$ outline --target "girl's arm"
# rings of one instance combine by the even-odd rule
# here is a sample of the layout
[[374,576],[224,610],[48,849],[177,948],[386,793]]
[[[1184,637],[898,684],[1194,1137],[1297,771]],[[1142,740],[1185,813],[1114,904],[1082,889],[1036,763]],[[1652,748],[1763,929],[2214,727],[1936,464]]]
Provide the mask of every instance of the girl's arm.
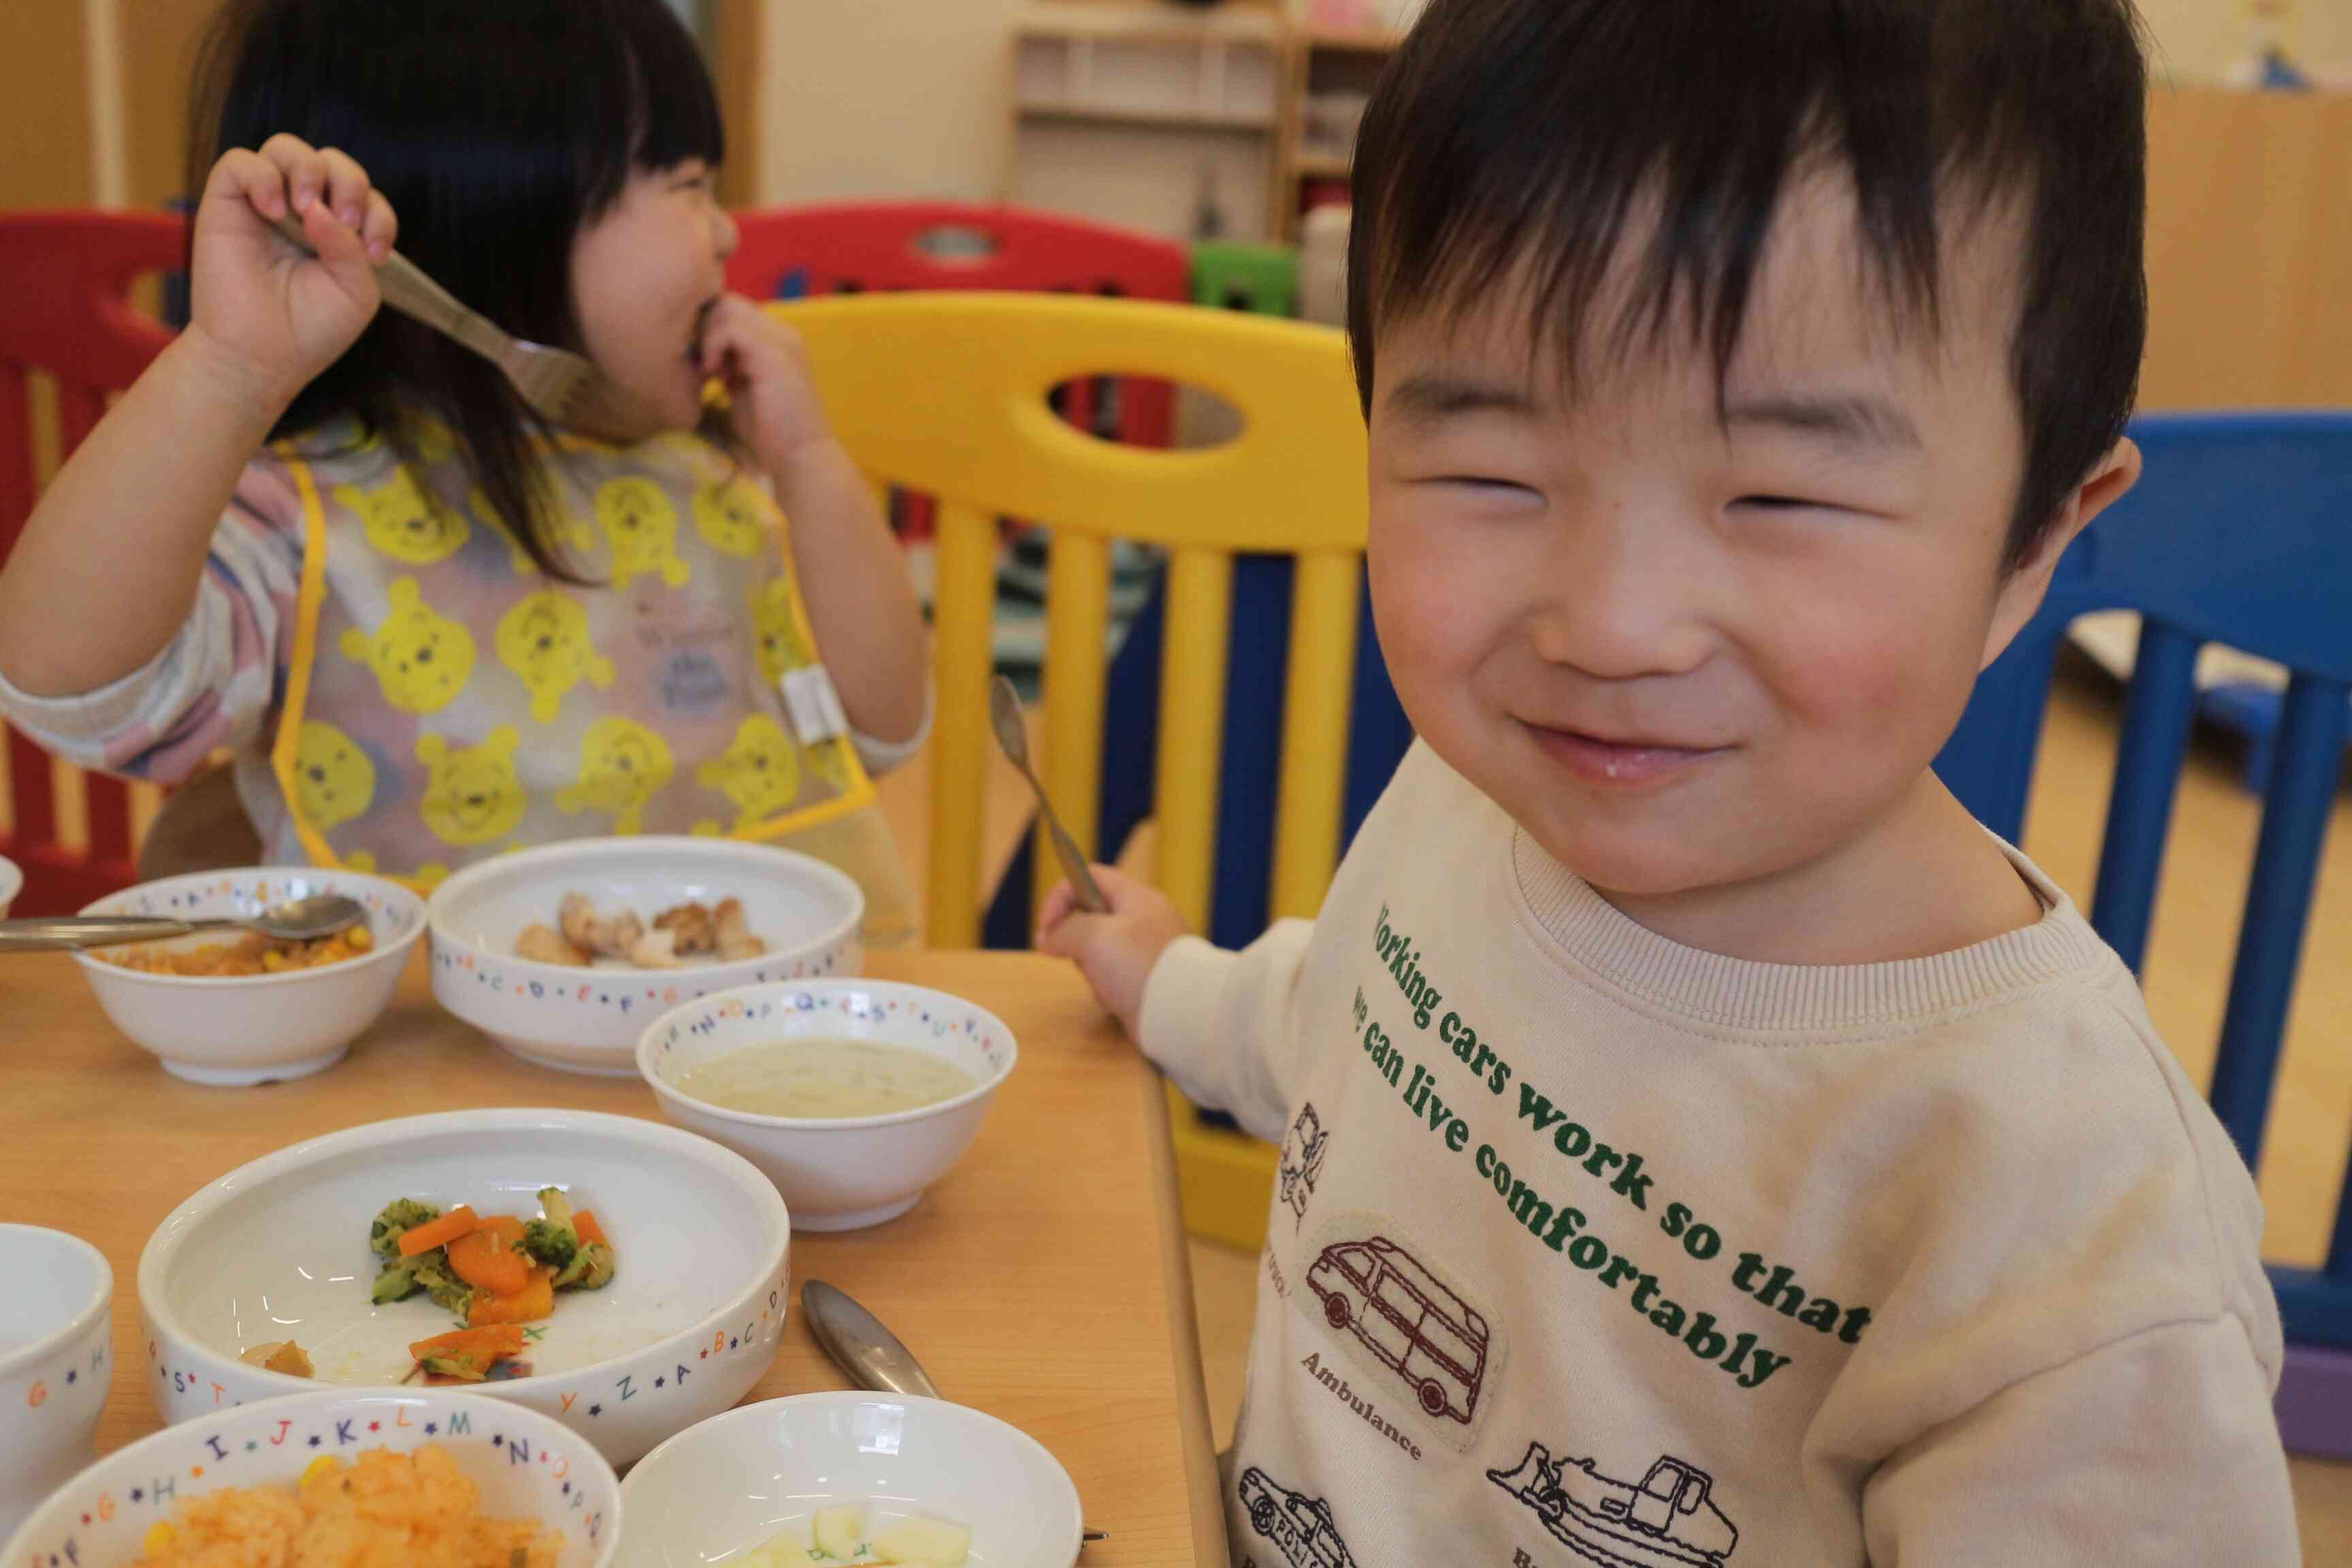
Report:
[[737,430],[775,484],[778,501],[788,521],[795,567],[816,638],[848,716],[859,732],[885,742],[907,741],[917,734],[925,719],[927,645],[922,613],[900,553],[863,477],[826,424],[797,334],[740,296],[730,295],[714,309],[704,333],[705,369],[730,383]]
[[[279,135],[258,152],[231,151],[214,166],[194,220],[192,322],[77,449],[45,492],[0,575],[0,676],[28,697],[66,697],[94,691],[142,668],[162,650],[190,615],[210,542],[241,471],[300,388],[341,354],[372,318],[379,301],[371,262],[389,253],[396,228],[393,210],[350,158]],[[303,257],[268,225],[292,210],[318,257]]]

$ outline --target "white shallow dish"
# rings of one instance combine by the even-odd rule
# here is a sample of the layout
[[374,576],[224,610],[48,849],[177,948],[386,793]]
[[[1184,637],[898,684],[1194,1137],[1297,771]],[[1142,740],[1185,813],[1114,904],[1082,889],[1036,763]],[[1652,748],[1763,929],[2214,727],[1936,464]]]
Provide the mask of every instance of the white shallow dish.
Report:
[[[128,969],[87,952],[75,955],[101,1008],[121,1032],[160,1058],[166,1070],[185,1080],[209,1086],[242,1086],[302,1078],[333,1066],[388,1007],[413,946],[425,930],[425,904],[413,893],[385,879],[345,870],[264,868],[192,874],[145,883],[95,901],[80,912],[90,915],[132,914],[173,918],[252,917],[273,904],[326,892],[357,899],[366,910],[374,947],[359,958],[315,968],[247,977],[216,978],[156,974]],[[180,943],[204,945],[235,938],[213,933],[180,939]]]
[[[882,1223],[908,1211],[970,1147],[994,1095],[1018,1061],[1012,1031],[993,1015],[957,997],[923,987],[866,980],[837,980],[749,987],[689,1002],[654,1022],[638,1045],[637,1067],[670,1120],[741,1153],[774,1182],[803,1231],[846,1230]],[[951,1062],[973,1076],[976,1087],[956,1098],[915,1110],[860,1118],[809,1119],[762,1115],[727,1109],[680,1091],[676,1082],[691,1066],[740,1049],[796,1037],[851,1037],[916,1049]]]
[[[446,1008],[526,1060],[565,1070],[614,1077],[633,1073],[635,1047],[648,1020],[685,1001],[737,986],[769,981],[856,973],[862,963],[863,893],[853,879],[812,857],[764,845],[694,837],[638,837],[561,842],[486,860],[448,879],[430,899],[434,994]],[[576,890],[606,910],[635,910],[644,921],[680,903],[740,900],[751,929],[769,944],[761,957],[731,963],[695,963],[674,970],[581,969],[515,958],[516,939],[531,924],[555,925],[562,897]]]
[[80,1568],[117,1568],[141,1560],[145,1533],[197,1498],[223,1489],[290,1486],[322,1455],[343,1458],[381,1447],[403,1453],[437,1443],[477,1484],[484,1514],[495,1518],[532,1518],[566,1537],[562,1568],[606,1568],[617,1559],[622,1504],[614,1472],[593,1447],[553,1421],[529,1410],[449,1389],[415,1389],[396,1394],[324,1390],[248,1405],[196,1426],[171,1427],[107,1456],[54,1495],[0,1552],[0,1563],[76,1563]]
[[1065,1468],[1035,1439],[991,1415],[943,1401],[838,1391],[804,1394],[748,1405],[706,1421],[669,1440],[640,1462],[622,1489],[627,1520],[615,1568],[693,1568],[729,1562],[781,1533],[805,1541],[818,1508],[862,1501],[873,1534],[910,1515],[940,1519],[970,1529],[971,1568],[1068,1568],[1077,1561],[1082,1531],[1079,1496]]
[[[139,1260],[138,1294],[152,1356],[146,1381],[165,1422],[202,1420],[243,1403],[320,1386],[392,1387],[411,1371],[408,1343],[454,1328],[456,1321],[421,1294],[378,1308],[368,1300],[377,1263],[365,1244],[371,1220],[394,1197],[530,1215],[541,1186],[562,1185],[594,1212],[614,1245],[619,1271],[604,1290],[565,1293],[530,1356],[530,1374],[471,1386],[480,1394],[531,1408],[582,1433],[614,1465],[625,1465],[676,1431],[738,1402],[767,1370],[779,1349],[785,1316],[790,1218],[772,1184],[745,1161],[711,1142],[642,1119],[553,1110],[453,1111],[359,1127],[290,1147],[226,1175],[179,1205],[150,1240]],[[267,1371],[236,1359],[250,1345],[290,1338],[312,1358],[319,1382]]]
[[[47,1495],[92,1458],[96,1427],[110,1384],[112,1269],[92,1245],[66,1232],[22,1225],[0,1225],[0,1539],[5,1539]],[[14,1563],[16,1557],[0,1553],[0,1563]]]
[[6,918],[13,901],[22,890],[24,884],[24,875],[16,865],[4,857],[0,857],[0,918]]

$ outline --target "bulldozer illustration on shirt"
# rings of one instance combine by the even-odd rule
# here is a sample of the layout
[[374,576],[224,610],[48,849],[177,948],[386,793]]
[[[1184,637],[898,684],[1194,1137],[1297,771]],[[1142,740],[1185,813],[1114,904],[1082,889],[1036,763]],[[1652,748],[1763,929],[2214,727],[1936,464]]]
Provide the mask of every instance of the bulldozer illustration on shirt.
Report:
[[1738,1531],[1712,1500],[1712,1476],[1672,1455],[1657,1459],[1640,1484],[1625,1483],[1597,1472],[1594,1459],[1554,1460],[1541,1442],[1535,1442],[1516,1469],[1488,1471],[1490,1479],[1537,1514],[1548,1531],[1581,1556],[1606,1568],[1719,1568],[1735,1551]]
[[1237,1485],[1238,1496],[1255,1531],[1275,1544],[1291,1568],[1355,1568],[1354,1562],[1338,1531],[1328,1502],[1280,1486],[1254,1465],[1244,1471]]

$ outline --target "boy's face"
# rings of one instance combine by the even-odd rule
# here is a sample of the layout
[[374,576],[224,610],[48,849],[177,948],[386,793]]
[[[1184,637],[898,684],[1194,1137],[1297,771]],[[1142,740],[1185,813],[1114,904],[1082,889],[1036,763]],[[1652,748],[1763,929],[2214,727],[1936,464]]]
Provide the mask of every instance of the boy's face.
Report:
[[[2023,435],[2009,372],[2017,231],[2003,220],[1974,224],[1946,247],[1939,331],[1895,329],[1857,261],[1844,184],[1822,177],[1790,189],[1750,293],[1743,336],[1719,390],[1711,358],[1679,328],[1616,357],[1588,355],[1571,401],[1523,310],[1498,307],[1451,331],[1436,321],[1406,321],[1381,332],[1370,418],[1370,582],[1383,650],[1407,714],[1436,752],[1511,814],[1553,856],[1598,888],[1628,895],[1667,895],[1769,878],[1834,853],[1895,820],[1934,785],[1926,770],[1958,721],[1977,673],[2031,615],[2063,541],[2130,476],[2097,480],[2033,562],[2005,574],[2004,544],[2023,463]],[[1604,332],[1617,313],[1606,300],[1588,316]]]
[[714,198],[714,170],[697,158],[663,171],[634,170],[614,205],[575,236],[571,261],[572,297],[585,351],[640,416],[641,429],[614,435],[692,428],[699,419],[705,374],[700,361],[700,330],[707,311],[724,291],[725,264],[739,242],[737,226]]

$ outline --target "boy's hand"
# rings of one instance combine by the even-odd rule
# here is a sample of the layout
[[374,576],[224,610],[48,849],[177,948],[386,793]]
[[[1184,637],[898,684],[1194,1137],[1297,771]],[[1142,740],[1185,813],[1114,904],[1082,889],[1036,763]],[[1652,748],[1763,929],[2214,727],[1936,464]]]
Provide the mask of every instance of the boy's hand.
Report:
[[742,295],[729,293],[713,306],[702,333],[702,356],[704,374],[719,378],[730,396],[734,426],[767,472],[782,480],[806,451],[833,437],[798,333]]
[[1042,911],[1038,944],[1042,952],[1076,961],[1102,1004],[1118,1017],[1131,1037],[1139,1038],[1139,1015],[1147,981],[1161,955],[1175,940],[1186,933],[1184,923],[1172,903],[1159,890],[1108,867],[1096,866],[1092,872],[1113,908],[1108,915],[1078,910],[1072,889],[1066,883],[1053,889]]
[[[238,148],[222,155],[210,173],[194,219],[190,337],[262,396],[286,403],[355,342],[380,306],[374,268],[393,249],[398,226],[392,206],[352,158],[332,149],[318,150],[292,135],[280,134],[256,152]],[[290,213],[300,225],[315,257],[304,256],[271,226]]]

